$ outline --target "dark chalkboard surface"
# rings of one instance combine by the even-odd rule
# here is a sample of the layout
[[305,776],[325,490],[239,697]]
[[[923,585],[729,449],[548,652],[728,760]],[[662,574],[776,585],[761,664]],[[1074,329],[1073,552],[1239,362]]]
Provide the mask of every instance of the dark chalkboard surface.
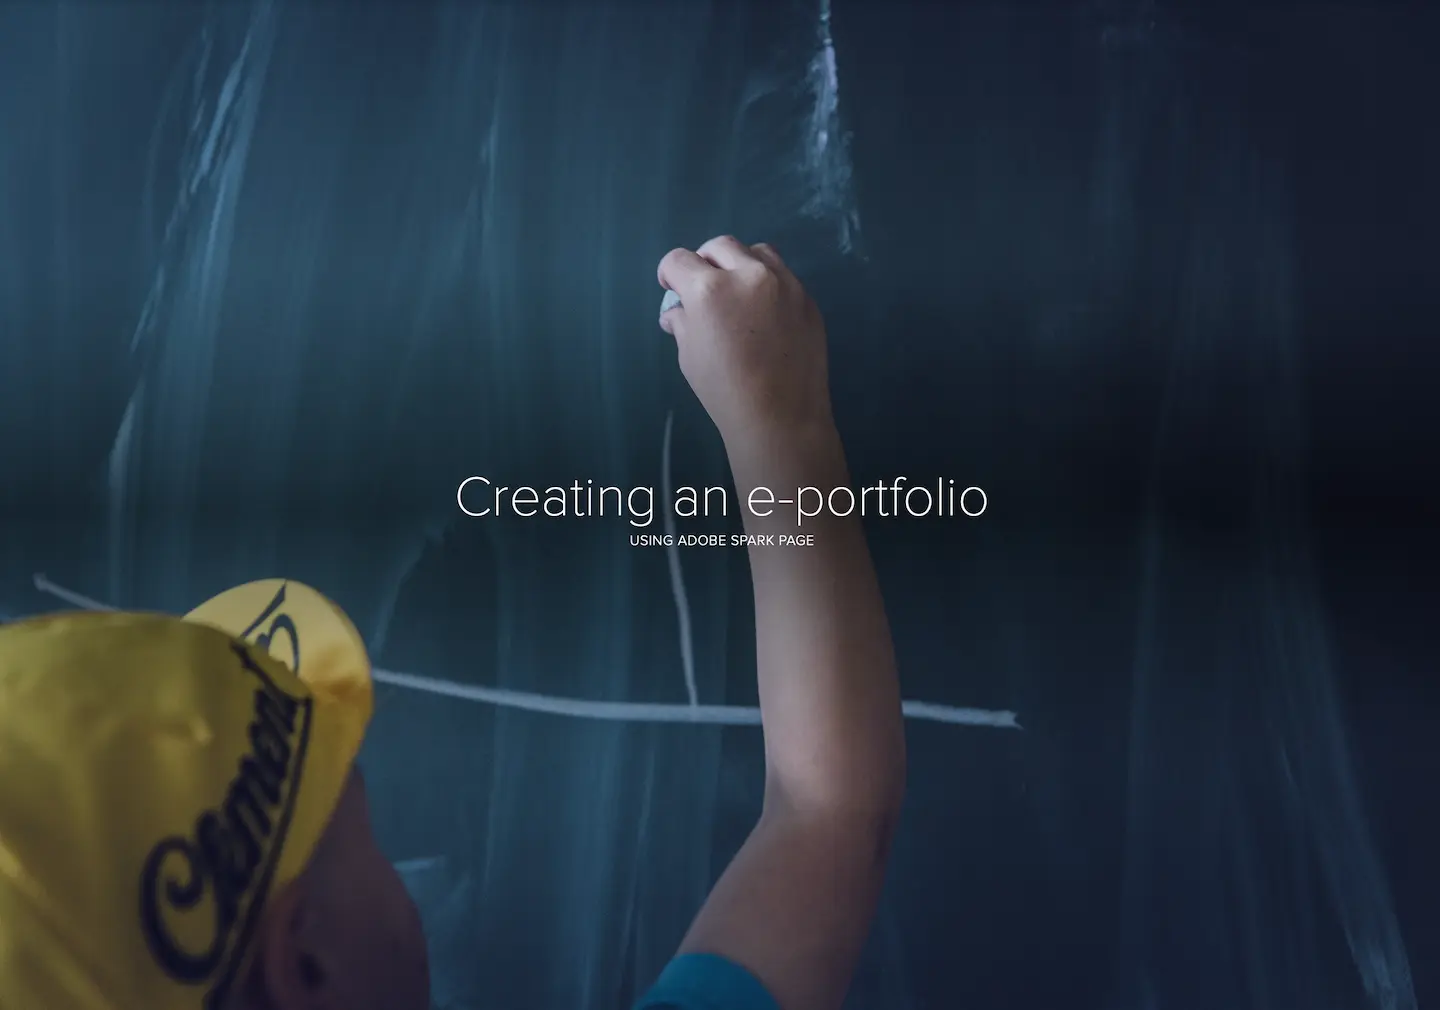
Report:
[[[468,519],[457,509],[456,485],[472,474],[511,484],[726,485],[723,454],[656,324],[658,257],[725,231],[778,245],[828,315],[837,406],[858,480],[983,487],[984,516],[871,521],[910,706],[910,792],[885,901],[853,993],[855,1008],[1413,1008],[1440,996],[1440,874],[1436,873],[1435,498],[1440,122],[1432,107],[1440,17],[1399,3],[1252,10],[1137,2],[1013,5],[872,2],[245,3],[0,5],[0,606],[5,618],[88,602],[181,611],[230,583],[279,574],[311,582],[343,603],[368,639],[383,682],[364,760],[382,840],[423,907],[444,1008],[619,1008],[653,977],[758,811],[761,770],[744,552],[636,547],[624,518]],[[733,530],[729,517],[676,521],[676,534]]]

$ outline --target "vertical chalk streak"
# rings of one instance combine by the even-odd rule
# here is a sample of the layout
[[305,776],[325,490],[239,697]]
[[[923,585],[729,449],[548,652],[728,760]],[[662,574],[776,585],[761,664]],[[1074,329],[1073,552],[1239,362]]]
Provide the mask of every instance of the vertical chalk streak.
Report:
[[698,694],[695,672],[691,617],[676,538],[671,482],[671,464],[673,433],[673,410],[667,414],[662,449],[662,498],[661,507],[664,514],[664,528],[667,539],[667,555],[672,592],[677,611],[682,667],[689,703],[692,707],[698,705]]

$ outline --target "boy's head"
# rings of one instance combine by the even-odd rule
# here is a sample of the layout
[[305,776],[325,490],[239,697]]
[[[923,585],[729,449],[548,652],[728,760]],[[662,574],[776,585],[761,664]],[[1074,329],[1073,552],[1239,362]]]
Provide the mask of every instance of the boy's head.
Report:
[[373,705],[368,659],[360,636],[338,607],[304,585],[273,580],[238,586],[183,618],[137,613],[59,614],[0,627],[0,1006],[80,1010],[426,1010],[428,999],[424,943],[416,910],[375,840],[356,760]]

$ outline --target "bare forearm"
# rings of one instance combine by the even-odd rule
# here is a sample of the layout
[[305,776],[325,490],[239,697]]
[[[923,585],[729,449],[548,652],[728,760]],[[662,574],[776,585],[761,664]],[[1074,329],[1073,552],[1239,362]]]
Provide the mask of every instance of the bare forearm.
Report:
[[[755,597],[758,680],[767,757],[767,807],[777,801],[798,809],[888,814],[899,801],[904,775],[903,728],[891,635],[870,554],[858,518],[821,515],[797,525],[794,508],[781,506],[765,517],[742,507],[746,532],[758,536],[749,553]],[[840,438],[831,425],[824,424],[802,433],[790,431],[775,439],[751,438],[728,452],[742,503],[757,486],[787,498],[798,487],[849,487],[849,475]],[[813,536],[811,546],[781,545],[781,536]]]
[[[765,805],[759,822],[714,887],[681,946],[682,951],[717,954],[753,974],[784,1010],[839,1010],[869,928],[883,882],[886,848],[904,783],[903,727],[890,636],[872,565],[858,519],[816,518],[797,525],[793,502],[789,511],[757,516],[741,505],[747,533],[775,536],[776,543],[755,543],[750,551],[757,620],[757,666],[767,761]],[[675,336],[680,367],[722,435],[743,502],[761,485],[785,496],[800,487],[830,488],[850,485],[841,443],[830,418],[825,328],[819,310],[773,248],[720,235],[695,251],[673,249],[656,268],[659,284],[680,298],[661,313],[661,327]],[[796,534],[814,536],[812,545],[778,542]]]

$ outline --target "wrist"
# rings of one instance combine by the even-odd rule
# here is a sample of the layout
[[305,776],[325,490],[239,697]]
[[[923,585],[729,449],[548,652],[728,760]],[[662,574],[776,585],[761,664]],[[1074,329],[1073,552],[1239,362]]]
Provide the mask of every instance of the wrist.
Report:
[[729,463],[738,489],[743,497],[752,487],[765,486],[787,494],[800,486],[835,486],[848,483],[848,472],[841,438],[833,418],[825,417],[804,422],[759,427],[723,439]]

